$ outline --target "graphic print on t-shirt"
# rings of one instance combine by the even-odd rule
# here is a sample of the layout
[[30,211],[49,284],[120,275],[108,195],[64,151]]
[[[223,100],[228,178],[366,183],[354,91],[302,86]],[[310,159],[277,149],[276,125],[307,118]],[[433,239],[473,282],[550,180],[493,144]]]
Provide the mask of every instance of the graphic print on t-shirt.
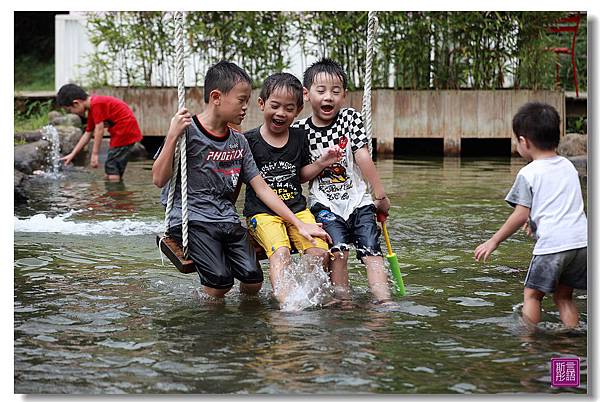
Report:
[[217,165],[212,168],[213,172],[226,176],[231,176],[233,188],[236,187],[241,169],[239,166],[239,160],[242,160],[244,155],[243,150],[239,148],[239,144],[236,142],[230,142],[228,146],[229,150],[222,151],[212,150],[207,153],[206,160],[214,162]]
[[347,190],[352,188],[352,179],[348,176],[345,164],[346,158],[345,156],[339,163],[335,163],[323,170],[317,177],[319,189],[323,192],[330,201],[339,200],[346,200],[349,196]]
[[281,160],[279,161],[275,161],[267,162],[262,166],[258,168],[263,178],[269,186],[278,196],[284,202],[294,199],[298,194],[297,190],[290,181],[297,174],[295,165],[286,161]]

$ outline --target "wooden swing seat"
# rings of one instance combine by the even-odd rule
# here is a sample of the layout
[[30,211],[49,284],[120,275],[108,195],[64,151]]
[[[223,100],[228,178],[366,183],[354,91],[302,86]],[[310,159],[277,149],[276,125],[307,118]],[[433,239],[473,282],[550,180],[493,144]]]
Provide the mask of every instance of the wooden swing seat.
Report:
[[196,272],[195,266],[192,260],[184,258],[183,248],[174,238],[167,236],[156,235],[156,242],[162,252],[181,273],[191,273]]
[[[173,237],[156,235],[156,242],[162,252],[181,273],[192,273],[197,272],[193,261],[184,257],[183,248],[180,242]],[[268,258],[264,250],[249,233],[249,237],[252,245],[255,249],[257,261],[266,260]],[[291,251],[292,255],[298,252],[297,251],[294,247]]]

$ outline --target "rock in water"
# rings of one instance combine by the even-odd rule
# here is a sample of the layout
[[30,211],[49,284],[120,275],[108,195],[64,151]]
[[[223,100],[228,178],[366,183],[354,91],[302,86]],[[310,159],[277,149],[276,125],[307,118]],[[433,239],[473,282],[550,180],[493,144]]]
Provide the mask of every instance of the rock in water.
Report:
[[14,168],[26,174],[32,174],[34,170],[43,169],[46,163],[47,153],[49,152],[50,146],[49,141],[43,140],[33,142],[14,146]]
[[566,134],[561,140],[558,147],[557,152],[561,155],[567,157],[583,155],[587,155],[587,134]]

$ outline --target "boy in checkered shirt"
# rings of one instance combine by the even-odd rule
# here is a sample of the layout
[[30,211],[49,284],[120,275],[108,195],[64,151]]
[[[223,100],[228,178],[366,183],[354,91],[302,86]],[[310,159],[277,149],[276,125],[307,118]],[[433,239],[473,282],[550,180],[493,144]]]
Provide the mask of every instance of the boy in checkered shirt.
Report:
[[[326,168],[310,182],[309,206],[317,221],[321,223],[332,239],[333,245],[330,251],[334,257],[331,263],[331,279],[339,299],[351,299],[347,265],[350,244],[354,245],[358,259],[366,265],[369,286],[377,302],[390,301],[390,289],[379,242],[380,232],[376,222],[376,213],[388,214],[390,204],[368,149],[368,139],[360,113],[351,108],[342,108],[347,92],[347,76],[339,64],[329,59],[322,59],[309,67],[303,74],[304,100],[310,102],[313,114],[309,117],[296,122],[292,127],[303,129],[308,137],[312,162],[317,160],[327,148],[337,145],[345,151],[341,161]],[[370,193],[369,187],[373,190],[373,198]]]

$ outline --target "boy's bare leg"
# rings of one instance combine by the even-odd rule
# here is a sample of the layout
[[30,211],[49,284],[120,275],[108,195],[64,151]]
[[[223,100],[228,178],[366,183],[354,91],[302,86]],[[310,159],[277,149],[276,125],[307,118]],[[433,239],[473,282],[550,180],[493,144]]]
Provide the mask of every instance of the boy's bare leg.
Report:
[[318,247],[312,247],[305,250],[304,253],[308,255],[314,256],[320,259],[320,263],[323,270],[327,272],[329,268],[329,253],[328,251]]
[[105,179],[106,179],[110,181],[121,181],[121,176],[119,175],[105,175]]
[[571,328],[576,327],[579,322],[579,316],[577,307],[572,297],[574,289],[565,285],[559,284],[554,293],[554,301],[559,311],[560,317],[561,320],[566,327]]
[[224,298],[225,294],[232,288],[221,289],[218,289],[212,288],[205,286],[203,286],[204,292],[208,295],[215,298]]
[[290,250],[286,247],[280,247],[273,253],[269,259],[269,276],[275,298],[281,303],[283,303],[289,290],[287,284],[283,282],[283,276],[284,270],[291,262]]
[[535,325],[540,322],[541,316],[541,302],[545,294],[545,293],[535,289],[529,288],[524,288],[524,302],[522,312],[523,319],[530,324]]
[[333,253],[334,257],[330,264],[331,270],[330,275],[331,281],[334,287],[335,297],[342,300],[346,300],[351,299],[348,270],[347,265],[349,253],[348,251],[337,251]]
[[250,284],[244,283],[240,283],[240,284],[239,288],[241,293],[243,293],[247,295],[256,295],[260,290],[262,286],[262,282],[258,283],[254,283]]
[[383,257],[379,256],[365,256],[362,260],[366,267],[369,286],[374,296],[378,302],[382,302],[391,300],[391,296],[388,281],[388,275],[384,265]]

